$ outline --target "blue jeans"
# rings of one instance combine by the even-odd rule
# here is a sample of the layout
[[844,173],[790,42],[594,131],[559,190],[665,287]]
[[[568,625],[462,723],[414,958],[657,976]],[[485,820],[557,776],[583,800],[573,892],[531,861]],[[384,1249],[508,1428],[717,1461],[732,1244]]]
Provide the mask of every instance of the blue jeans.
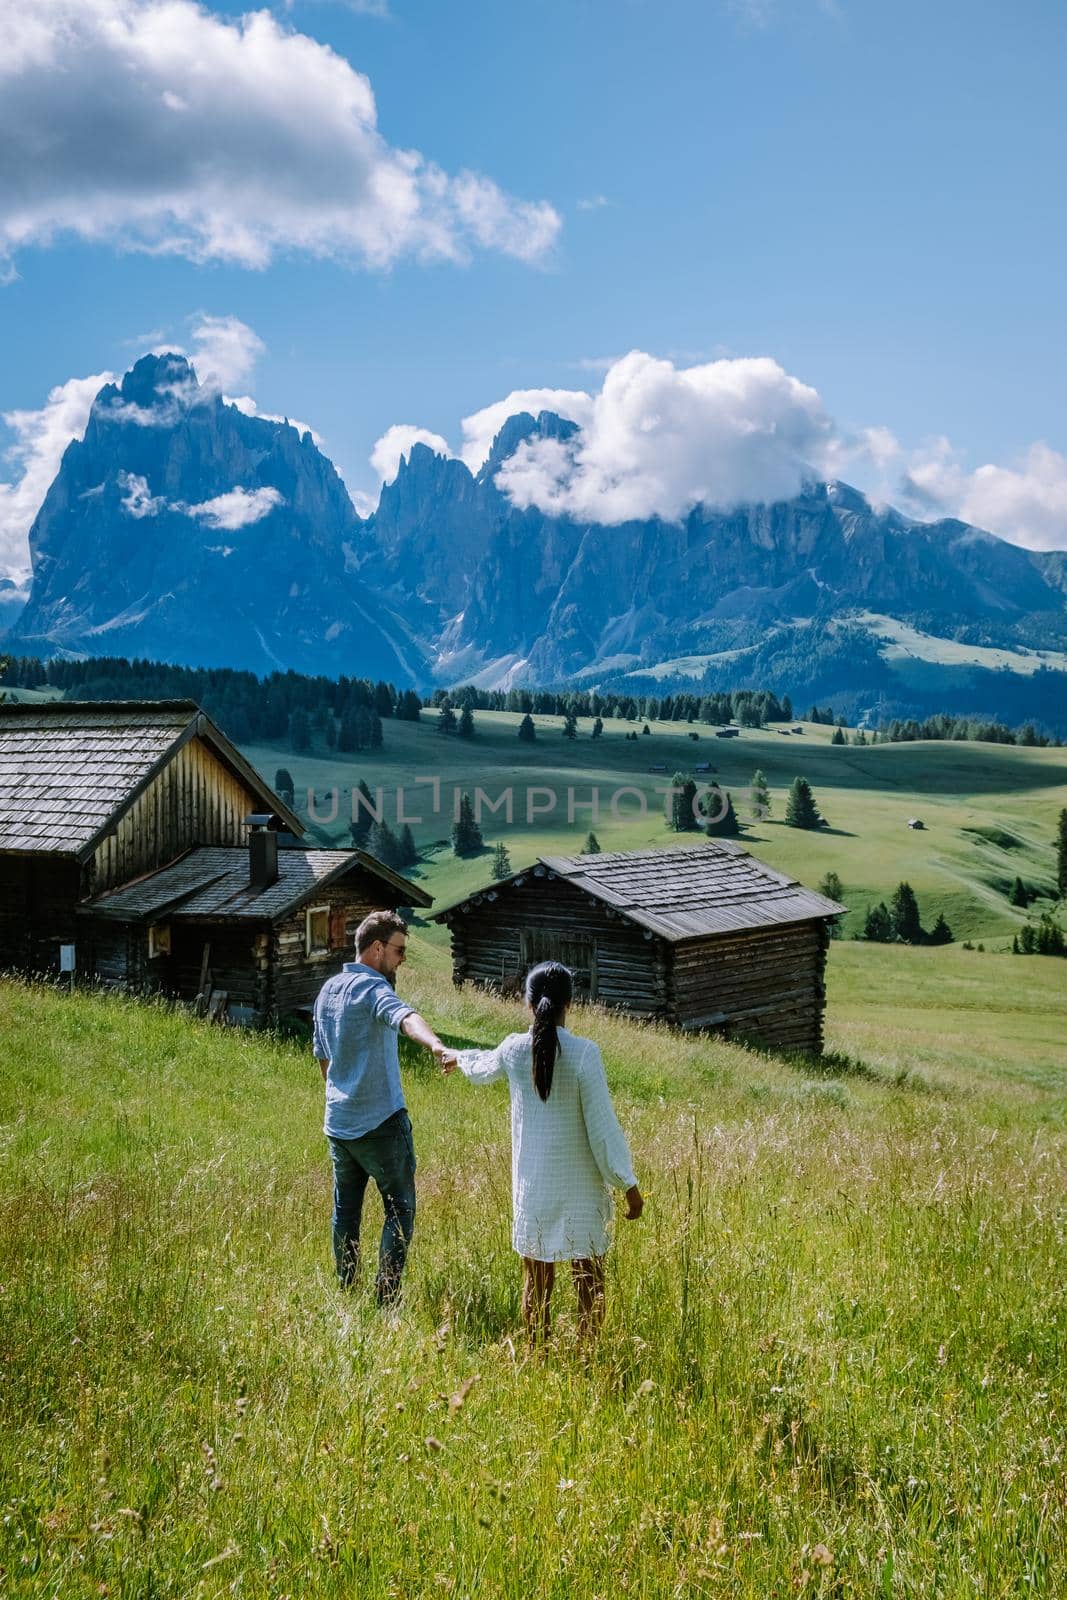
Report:
[[411,1123],[407,1111],[402,1109],[358,1140],[328,1137],[335,1181],[332,1228],[333,1251],[339,1282],[344,1289],[352,1286],[359,1268],[361,1215],[368,1181],[373,1179],[382,1197],[385,1216],[380,1245],[376,1290],[379,1304],[390,1304],[399,1294],[401,1277],[413,1231],[416,1211],[415,1178],[416,1162]]

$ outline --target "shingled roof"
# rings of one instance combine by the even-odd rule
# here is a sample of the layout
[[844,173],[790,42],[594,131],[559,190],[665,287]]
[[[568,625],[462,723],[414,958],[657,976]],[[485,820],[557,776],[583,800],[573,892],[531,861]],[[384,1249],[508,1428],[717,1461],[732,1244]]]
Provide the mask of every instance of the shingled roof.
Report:
[[433,903],[430,895],[362,850],[325,850],[285,848],[278,851],[278,880],[264,889],[255,889],[249,882],[249,851],[240,847],[195,847],[173,862],[123,887],[96,897],[79,908],[80,913],[124,921],[209,919],[270,922],[284,915],[357,865],[382,879],[403,895],[402,904],[426,907]]
[[541,856],[537,865],[437,913],[432,920],[443,920],[456,911],[473,911],[485,894],[520,885],[532,875],[555,875],[598,900],[623,917],[671,942],[742,930],[839,916],[847,908],[802,886],[798,881],[774,870],[731,841],[717,840],[695,846],[576,856]]
[[264,809],[277,813],[298,837],[304,826],[192,700],[146,702],[55,702],[0,704],[0,850],[88,855],[181,744],[198,735],[261,800]]

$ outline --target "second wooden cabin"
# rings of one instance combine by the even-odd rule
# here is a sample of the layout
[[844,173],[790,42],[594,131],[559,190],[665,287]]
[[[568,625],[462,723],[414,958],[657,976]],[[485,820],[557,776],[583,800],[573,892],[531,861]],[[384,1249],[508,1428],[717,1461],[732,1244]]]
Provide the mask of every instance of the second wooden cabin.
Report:
[[454,981],[514,991],[531,965],[546,959],[560,960],[574,972],[578,997],[646,1017],[658,1017],[686,1029],[718,1029],[780,1049],[822,1050],[826,956],[832,922],[845,908],[758,861],[729,840],[696,846],[568,857],[544,856],[534,866],[479,891],[434,916],[451,929]]

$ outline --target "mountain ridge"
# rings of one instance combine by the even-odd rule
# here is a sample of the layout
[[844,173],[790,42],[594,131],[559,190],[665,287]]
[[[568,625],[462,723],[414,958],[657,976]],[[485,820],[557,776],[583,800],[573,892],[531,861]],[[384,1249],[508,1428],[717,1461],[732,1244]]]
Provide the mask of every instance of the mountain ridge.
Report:
[[[338,473],[307,431],[243,412],[200,383],[184,356],[144,357],[96,397],[83,439],[69,445],[31,531],[31,597],[6,637],[20,651],[139,655],[165,661],[372,676],[422,688],[470,679],[486,687],[644,676],[675,660],[709,658],[711,672],[755,653],[770,670],[775,648],[806,691],[799,639],[829,661],[836,651],[844,690],[885,694],[886,639],[855,618],[876,616],[934,637],[1012,652],[1067,649],[1067,552],[1033,553],[953,518],[921,523],[841,482],[810,482],[793,500],[713,511],[699,505],[675,522],[654,518],[611,525],[552,515],[513,503],[497,482],[500,467],[522,446],[537,440],[569,440],[578,426],[548,410],[507,417],[480,468],[414,443],[367,519],[358,515]],[[837,632],[846,624],[872,648],[855,649],[852,676]]]

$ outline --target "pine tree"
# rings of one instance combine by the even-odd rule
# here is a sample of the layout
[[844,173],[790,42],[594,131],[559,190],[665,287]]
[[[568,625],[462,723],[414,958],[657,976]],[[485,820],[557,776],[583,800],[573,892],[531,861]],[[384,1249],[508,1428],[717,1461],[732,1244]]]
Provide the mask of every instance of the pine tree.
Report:
[[465,793],[460,796],[459,813],[452,829],[452,844],[455,855],[462,857],[468,857],[476,854],[484,847],[481,831],[476,820],[470,795]]
[[672,785],[677,792],[672,795],[671,816],[670,826],[675,831],[697,831],[700,825],[695,812],[695,804],[697,789],[695,779],[691,776],[678,772],[673,775]]
[[708,793],[708,803],[711,814],[705,824],[704,831],[707,837],[737,837],[741,831],[740,826],[730,794],[714,786]]
[[594,721],[591,732],[591,737],[595,740],[603,735],[603,722],[599,714]]
[[843,885],[837,871],[828,871],[824,876],[819,885],[819,892],[828,898],[840,903],[843,895]]
[[1029,895],[1021,877],[1016,876],[1013,888],[1010,897],[1010,902],[1013,906],[1025,909],[1029,903]]
[[923,942],[923,933],[917,899],[911,887],[906,881],[901,881],[895,891],[891,905],[891,911],[894,930],[898,938],[903,942],[914,945]]
[[353,846],[357,848],[365,848],[375,821],[376,803],[365,781],[361,778],[354,796],[354,812],[350,830]]
[[347,708],[341,716],[337,736],[337,747],[340,752],[354,752],[361,748],[358,714],[354,708]]
[[441,704],[439,712],[437,727],[438,732],[445,735],[454,735],[457,729],[457,720],[450,701],[446,698]]
[[590,829],[580,854],[594,854],[601,853],[601,847],[595,833]]
[[303,753],[309,750],[311,746],[311,729],[310,720],[306,711],[302,708],[298,708],[290,714],[288,731],[289,743],[295,751]]
[[758,768],[751,780],[750,787],[752,816],[756,819],[768,818],[771,814],[771,800],[766,778],[762,770]]
[[274,788],[276,792],[287,804],[292,805],[295,793],[294,781],[288,769],[282,766],[275,771]]
[[1063,808],[1059,814],[1056,847],[1057,853],[1057,884],[1060,897],[1067,899],[1067,808]]
[[500,840],[494,848],[491,875],[495,881],[501,881],[509,877],[512,871],[509,853],[504,842]]
[[518,738],[524,742],[535,742],[536,738],[536,730],[535,725],[529,713],[525,713],[518,727]]
[[817,829],[821,820],[811,787],[805,778],[798,776],[793,781],[787,798],[784,822],[789,826],[804,829]]
[[389,825],[384,819],[371,827],[367,848],[369,853],[385,865],[394,869],[400,865],[398,841]]
[[928,942],[933,945],[941,945],[953,942],[953,937],[951,929],[945,918],[943,913],[939,913],[928,937]]
[[473,739],[475,735],[475,726],[472,712],[469,704],[464,704],[460,716],[457,729],[458,737],[468,740]]
[[572,712],[567,712],[564,716],[562,731],[563,737],[569,740],[575,739],[577,732],[577,720]]
[[417,865],[419,860],[419,854],[410,825],[404,823],[399,836],[397,850],[398,864],[402,867],[409,867]]
[[830,742],[834,745],[840,746],[845,745],[846,741],[845,735],[842,728],[838,725],[835,729]]
[[649,724],[646,722],[643,726],[641,731],[642,735],[651,735],[651,730]]
[[893,942],[896,937],[892,915],[884,902],[873,908],[868,908],[865,920],[863,939],[872,942]]

